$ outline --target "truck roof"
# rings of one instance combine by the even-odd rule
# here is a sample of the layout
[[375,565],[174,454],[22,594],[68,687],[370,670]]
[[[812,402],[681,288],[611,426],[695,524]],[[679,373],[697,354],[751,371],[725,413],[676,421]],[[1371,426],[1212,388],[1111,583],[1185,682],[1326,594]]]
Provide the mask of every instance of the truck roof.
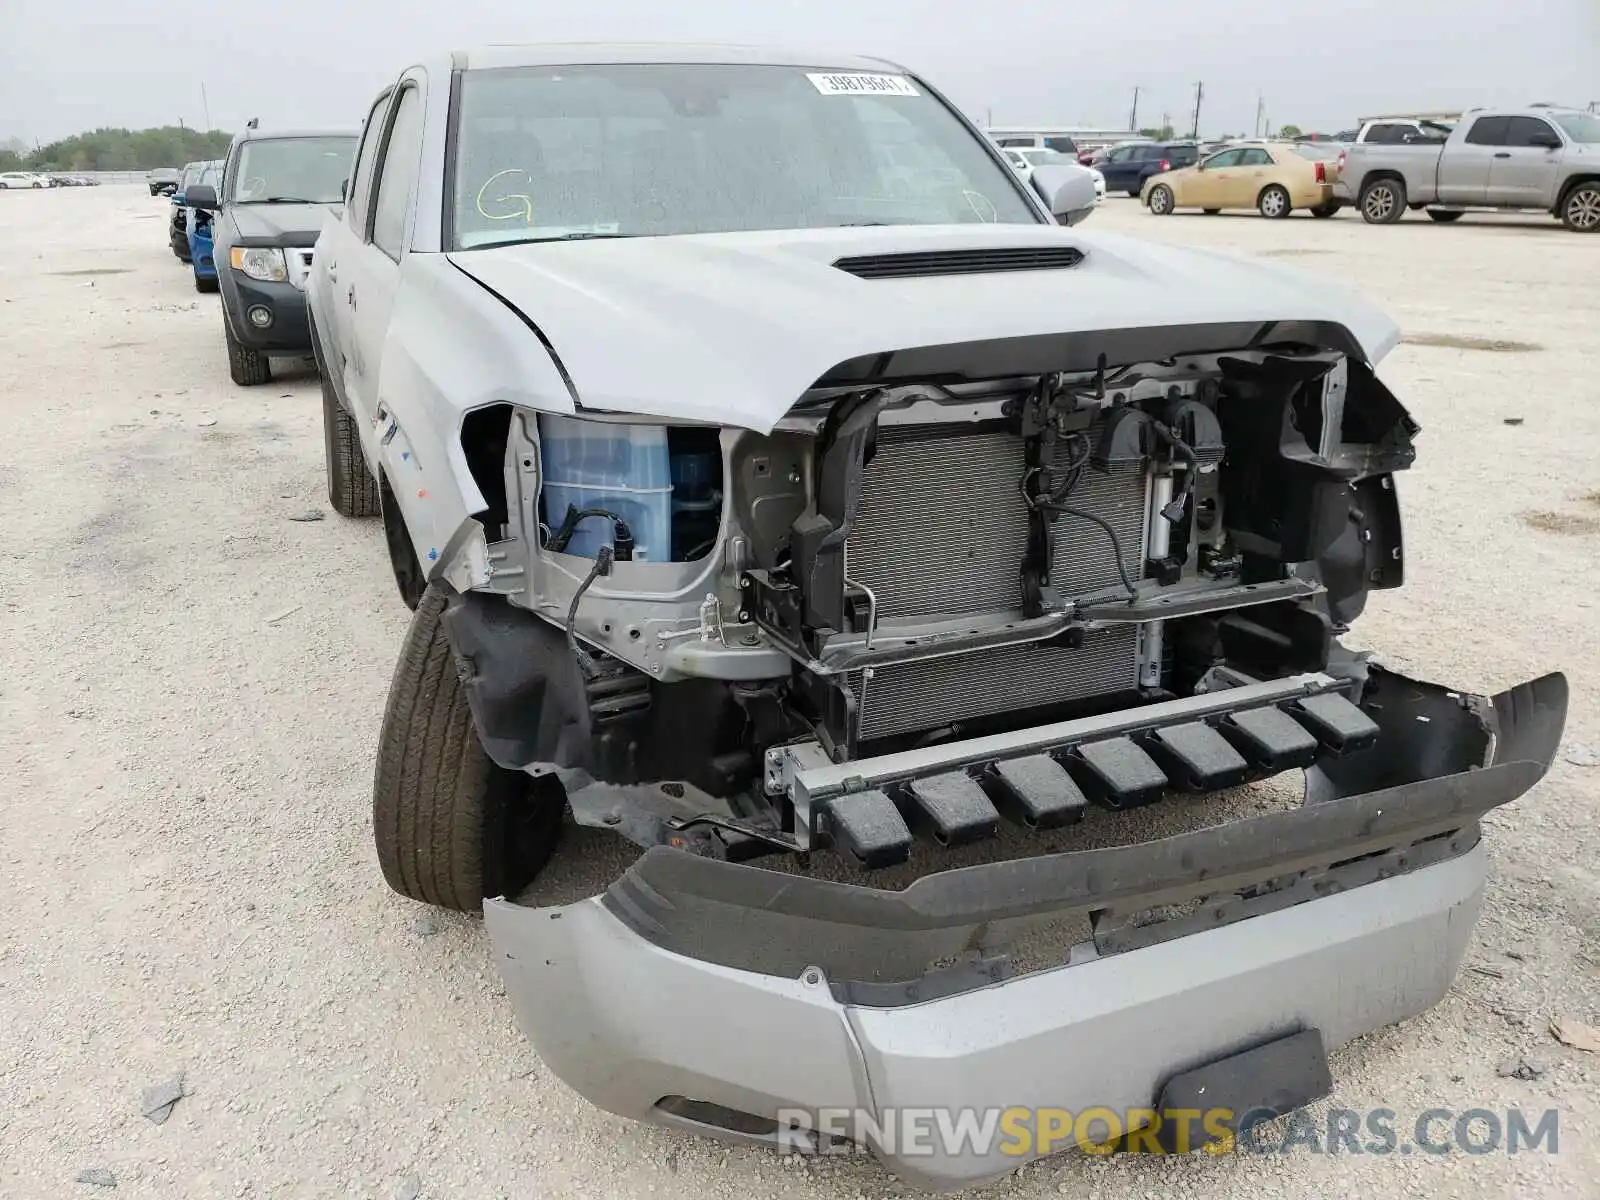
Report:
[[814,52],[776,47],[710,43],[534,43],[490,46],[452,53],[452,68],[462,70],[558,65],[665,64],[770,65],[858,71],[903,73],[905,68],[888,60],[841,54],[829,51]]
[[257,128],[244,130],[234,135],[233,140],[235,144],[250,141],[301,138],[334,137],[356,137],[360,131],[348,129],[263,129]]

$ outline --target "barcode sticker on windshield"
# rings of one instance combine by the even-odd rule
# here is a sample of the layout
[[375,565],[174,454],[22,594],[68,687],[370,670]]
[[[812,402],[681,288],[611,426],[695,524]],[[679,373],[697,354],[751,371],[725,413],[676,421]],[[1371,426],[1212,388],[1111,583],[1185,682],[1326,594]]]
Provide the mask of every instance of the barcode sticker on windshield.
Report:
[[905,76],[856,73],[811,73],[807,77],[822,95],[882,95],[915,97],[920,94]]

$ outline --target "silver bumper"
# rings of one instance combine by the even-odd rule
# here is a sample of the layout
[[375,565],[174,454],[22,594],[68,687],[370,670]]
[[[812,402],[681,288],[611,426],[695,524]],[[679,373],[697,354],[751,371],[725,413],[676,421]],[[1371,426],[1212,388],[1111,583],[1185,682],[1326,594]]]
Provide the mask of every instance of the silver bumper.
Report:
[[[1477,916],[1485,872],[1482,846],[1434,866],[1225,927],[915,1005],[884,1009],[837,1002],[821,975],[784,978],[728,968],[663,950],[631,931],[596,898],[562,908],[528,909],[501,901],[485,904],[486,924],[521,1025],[550,1069],[597,1106],[622,1115],[732,1137],[728,1130],[683,1120],[657,1107],[664,1097],[685,1097],[768,1118],[780,1110],[1045,1107],[1130,1109],[1149,1106],[1169,1076],[1298,1029],[1321,1029],[1328,1048],[1431,1007],[1450,987]],[[996,1149],[988,1155],[881,1155],[897,1175],[926,1187],[949,1190],[1003,1174],[1027,1161]]]
[[[495,899],[484,904],[486,926],[520,1023],[548,1067],[593,1103],[614,1113],[774,1145],[780,1110],[857,1109],[880,1121],[891,1111],[1041,1109],[1150,1108],[1173,1077],[1310,1029],[1329,1047],[1429,1008],[1450,986],[1478,913],[1485,870],[1479,819],[1533,787],[1549,767],[1564,728],[1568,686],[1557,674],[1478,698],[1372,669],[1362,704],[1383,732],[1372,748],[1309,769],[1307,804],[1157,841],[998,862],[926,875],[900,892],[843,884],[653,847],[601,896],[563,907],[530,908]],[[1013,1144],[955,1153],[872,1146],[895,1173],[933,1189],[955,1188],[1002,1174],[1028,1160]],[[1006,948],[1037,919],[1083,919],[1091,932],[1058,966],[1008,979]],[[856,764],[865,779],[898,766],[871,758]],[[987,758],[997,747],[972,743],[961,754]]]

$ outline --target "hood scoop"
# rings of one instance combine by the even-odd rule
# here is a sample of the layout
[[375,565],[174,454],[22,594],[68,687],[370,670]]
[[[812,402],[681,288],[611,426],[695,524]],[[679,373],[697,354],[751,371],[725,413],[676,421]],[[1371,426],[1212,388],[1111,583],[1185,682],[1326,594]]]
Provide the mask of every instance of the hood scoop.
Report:
[[1066,269],[1076,267],[1086,255],[1074,245],[1056,246],[1005,247],[892,253],[841,258],[834,263],[834,267],[863,279],[884,279]]

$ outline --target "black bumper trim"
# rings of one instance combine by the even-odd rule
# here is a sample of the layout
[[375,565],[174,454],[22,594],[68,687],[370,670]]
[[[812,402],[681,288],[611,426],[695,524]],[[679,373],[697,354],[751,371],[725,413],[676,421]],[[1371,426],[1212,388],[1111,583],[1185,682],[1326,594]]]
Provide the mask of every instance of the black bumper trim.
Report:
[[[1525,794],[1545,774],[1561,737],[1567,703],[1567,682],[1558,673],[1525,683],[1486,701],[1373,669],[1369,687],[1373,715],[1385,732],[1374,748],[1331,765],[1338,777],[1311,770],[1306,805],[1143,844],[1056,854],[957,869],[927,876],[898,892],[791,875],[697,856],[666,847],[651,848],[607,891],[603,903],[637,933],[667,950],[728,967],[791,977],[816,964],[833,979],[878,982],[917,979],[936,960],[1004,940],[1002,922],[1171,904],[1289,878],[1450,834],[1462,851],[1476,844],[1480,816]],[[1356,792],[1344,785],[1378,782],[1374,789]],[[1416,721],[1419,707],[1428,709],[1429,721]]]

